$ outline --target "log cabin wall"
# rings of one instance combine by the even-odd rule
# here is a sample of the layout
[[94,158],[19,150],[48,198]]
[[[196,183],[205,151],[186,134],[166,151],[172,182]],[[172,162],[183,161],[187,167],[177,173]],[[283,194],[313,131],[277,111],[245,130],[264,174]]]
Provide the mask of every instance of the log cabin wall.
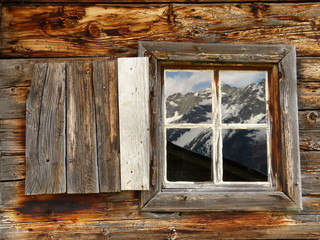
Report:
[[[320,239],[320,58],[320,2],[312,1],[235,1],[193,0],[141,0],[137,1],[123,0],[83,0],[79,1],[63,0],[50,1],[46,0],[34,0],[16,1],[4,0],[0,3],[1,13],[1,38],[0,103],[0,239],[163,239]],[[31,81],[32,68],[36,62],[41,62],[43,58],[53,58],[53,62],[65,57],[93,57],[102,56],[110,58],[137,56],[138,40],[159,41],[241,43],[257,43],[292,44],[297,46],[298,93],[303,202],[304,209],[299,212],[225,212],[203,213],[140,213],[138,205],[139,193],[133,191],[111,194],[25,196],[24,191],[25,167],[25,103]],[[16,58],[23,59],[18,64]]]

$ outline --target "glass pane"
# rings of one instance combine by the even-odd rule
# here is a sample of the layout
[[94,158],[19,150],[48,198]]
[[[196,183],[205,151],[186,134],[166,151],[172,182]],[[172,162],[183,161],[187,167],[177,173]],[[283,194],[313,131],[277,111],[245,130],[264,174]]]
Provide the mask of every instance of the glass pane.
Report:
[[222,71],[220,71],[221,92],[222,112],[222,123],[249,123],[253,124],[258,123],[266,123],[266,97],[265,86],[266,72]]
[[212,71],[195,71],[191,70],[185,71],[172,70],[168,71],[165,71],[165,87],[166,109],[166,123],[212,123],[212,94],[211,85],[213,77]]
[[167,181],[192,181],[194,182],[211,181],[212,177],[212,129],[198,128],[194,129],[167,129]]
[[227,129],[222,130],[223,144],[223,181],[267,181],[267,144],[266,129],[254,129],[238,130]]

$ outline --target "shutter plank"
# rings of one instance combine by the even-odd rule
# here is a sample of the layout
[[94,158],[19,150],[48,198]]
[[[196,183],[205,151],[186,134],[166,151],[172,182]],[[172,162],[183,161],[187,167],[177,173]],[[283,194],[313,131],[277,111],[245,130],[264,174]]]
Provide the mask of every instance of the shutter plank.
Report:
[[93,78],[95,101],[97,136],[97,151],[99,171],[100,192],[116,192],[120,191],[120,171],[119,148],[119,135],[118,131],[119,127],[118,118],[118,104],[117,81],[117,66],[115,60],[106,60],[102,61],[93,61]]
[[92,71],[92,64],[88,61],[80,61],[76,62],[67,63],[67,193],[99,193],[98,178],[98,172],[95,133],[96,135],[95,122],[95,112],[93,94]]
[[26,124],[26,186],[25,191],[27,195],[36,194],[65,193],[66,189],[65,164],[65,64],[61,63],[40,64],[35,66],[30,93],[26,106],[27,109]]
[[122,58],[118,59],[118,69],[119,113],[120,139],[120,151],[121,173],[121,190],[149,190],[149,158],[150,160],[149,147],[150,142],[149,139],[149,97],[148,99],[149,88],[148,58],[140,57],[142,58]]

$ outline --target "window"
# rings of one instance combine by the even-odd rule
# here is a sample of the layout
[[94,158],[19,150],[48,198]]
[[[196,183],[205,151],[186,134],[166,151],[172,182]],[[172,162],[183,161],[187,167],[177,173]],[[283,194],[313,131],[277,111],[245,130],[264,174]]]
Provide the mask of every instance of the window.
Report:
[[205,184],[210,185],[232,182],[256,182],[262,184],[271,183],[269,164],[270,158],[270,132],[268,96],[268,76],[267,71],[213,70],[208,70],[208,66],[202,70],[182,69],[184,70],[170,69],[164,70],[164,113],[165,117],[164,128],[164,143],[166,151],[164,155],[166,159],[164,166],[164,188],[199,187]]
[[265,211],[294,210],[301,209],[301,195],[298,135],[295,60],[295,47],[284,45],[242,45],[140,42],[140,56],[148,56],[150,63],[151,101],[151,169],[152,183],[151,190],[142,192],[141,205],[143,211],[213,211],[232,210]]

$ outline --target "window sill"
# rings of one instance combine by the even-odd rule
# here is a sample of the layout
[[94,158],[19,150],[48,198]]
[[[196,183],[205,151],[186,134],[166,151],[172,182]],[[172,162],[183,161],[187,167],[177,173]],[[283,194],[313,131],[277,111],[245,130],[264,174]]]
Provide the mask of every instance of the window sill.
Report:
[[303,209],[296,204],[283,192],[269,190],[269,191],[250,192],[246,191],[232,192],[228,191],[226,192],[222,191],[216,192],[158,192],[140,211],[159,212],[172,212],[181,211],[185,212],[206,211],[298,211]]

